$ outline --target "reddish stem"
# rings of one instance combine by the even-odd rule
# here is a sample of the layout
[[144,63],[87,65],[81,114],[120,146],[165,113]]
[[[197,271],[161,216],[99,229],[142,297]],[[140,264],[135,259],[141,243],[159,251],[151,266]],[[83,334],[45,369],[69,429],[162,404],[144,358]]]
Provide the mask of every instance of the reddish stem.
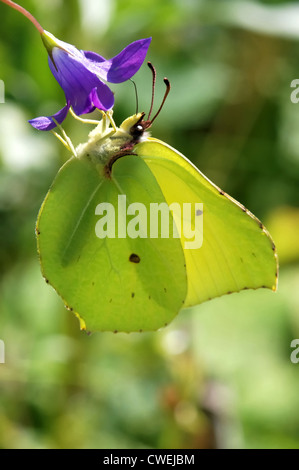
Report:
[[13,8],[21,13],[31,21],[40,33],[41,35],[44,31],[44,29],[42,27],[34,17],[24,8],[14,2],[10,0],[0,0],[1,1],[9,6]]

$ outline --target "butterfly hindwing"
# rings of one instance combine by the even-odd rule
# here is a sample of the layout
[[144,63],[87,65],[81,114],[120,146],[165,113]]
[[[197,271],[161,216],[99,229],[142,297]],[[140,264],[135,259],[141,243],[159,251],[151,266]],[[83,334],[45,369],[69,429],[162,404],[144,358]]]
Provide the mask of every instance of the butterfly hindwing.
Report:
[[[155,178],[143,160],[133,155],[128,155],[116,161],[110,178],[104,177],[100,168],[76,158],[71,158],[60,170],[41,208],[37,224],[38,246],[44,278],[54,287],[64,300],[65,304],[80,318],[82,328],[92,331],[98,330],[127,331],[154,330],[164,326],[170,322],[182,307],[186,296],[187,286],[184,254],[179,239],[118,237],[118,195],[126,196],[126,209],[132,203],[142,203],[149,211],[151,202],[166,203]],[[101,218],[96,212],[97,206],[103,203],[111,204],[115,209],[115,237],[98,238],[95,227]],[[174,225],[170,217],[169,226]],[[127,220],[133,220],[132,214]]]

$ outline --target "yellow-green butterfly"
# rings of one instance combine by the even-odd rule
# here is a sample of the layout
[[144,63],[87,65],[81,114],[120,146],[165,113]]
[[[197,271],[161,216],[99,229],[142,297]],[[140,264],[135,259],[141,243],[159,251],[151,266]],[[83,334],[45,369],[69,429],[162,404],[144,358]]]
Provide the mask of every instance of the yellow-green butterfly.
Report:
[[[275,245],[262,223],[241,204],[225,193],[207,179],[187,158],[164,142],[148,136],[146,130],[154,120],[144,120],[144,113],[138,113],[128,118],[116,129],[109,112],[90,134],[88,142],[79,146],[74,156],[64,164],[58,173],[40,210],[36,228],[41,265],[44,277],[59,293],[68,308],[78,316],[81,328],[90,331],[121,331],[125,332],[155,330],[169,324],[180,310],[228,293],[263,287],[276,291],[278,267]],[[180,209],[176,211],[158,212],[166,204]],[[202,240],[192,247],[191,236]],[[158,218],[152,217],[152,208]]]

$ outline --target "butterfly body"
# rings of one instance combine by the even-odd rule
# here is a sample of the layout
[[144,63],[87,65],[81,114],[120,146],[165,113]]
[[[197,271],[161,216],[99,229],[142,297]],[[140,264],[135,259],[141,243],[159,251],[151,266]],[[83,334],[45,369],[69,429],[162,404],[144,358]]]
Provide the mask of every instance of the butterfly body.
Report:
[[145,131],[144,126],[140,123],[144,115],[143,112],[128,118],[123,122],[119,128],[112,129],[102,120],[98,126],[94,130],[90,132],[88,142],[84,144],[79,145],[76,152],[79,159],[85,159],[90,160],[94,165],[103,164],[108,164],[110,159],[125,151],[130,154],[136,144],[146,139],[148,135]]

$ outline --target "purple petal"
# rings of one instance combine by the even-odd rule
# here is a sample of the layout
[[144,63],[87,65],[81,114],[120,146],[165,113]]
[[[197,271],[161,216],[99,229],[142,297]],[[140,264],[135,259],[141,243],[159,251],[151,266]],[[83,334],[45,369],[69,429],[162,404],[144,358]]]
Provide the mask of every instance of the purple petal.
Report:
[[83,52],[89,63],[86,65],[90,71],[96,74],[101,78],[111,83],[118,83],[126,81],[134,75],[138,71],[145,59],[151,40],[151,38],[138,40],[130,44],[116,56],[109,60],[103,60],[103,58],[97,54],[83,51]]
[[90,71],[86,66],[91,61],[81,53],[80,57],[71,56],[59,49],[53,49],[53,56],[56,68],[49,57],[49,66],[54,76],[64,91],[67,99],[71,104],[75,113],[79,115],[89,113],[94,110],[94,106],[91,95],[93,89],[97,88],[99,101],[102,103],[100,109],[107,111],[113,106],[114,100],[113,94],[107,85],[103,84],[99,79],[95,73]]
[[108,111],[113,107],[114,103],[114,95],[110,89],[107,85],[102,83],[99,79],[95,77],[95,79],[88,84],[90,85],[83,95],[81,95],[81,101],[78,93],[73,97],[71,101],[74,112],[78,115],[91,113],[96,108],[104,111]]
[[95,62],[95,64],[105,62],[106,60],[105,58],[94,52],[90,51],[82,51],[84,50],[80,51],[83,53],[86,58],[90,61]]
[[119,54],[110,60],[111,66],[108,72],[107,77],[107,81],[113,83],[119,83],[127,80],[131,78],[139,69],[143,63],[145,59],[151,40],[151,38],[136,41],[128,46]]
[[[55,67],[50,57],[49,58],[49,66],[55,78],[64,91],[66,98],[70,101],[73,108],[76,113],[79,114],[87,109],[91,103],[87,103],[87,99],[90,92],[95,85],[94,82],[94,75],[85,68],[80,59],[66,53],[62,49],[55,48],[52,53],[55,64]],[[86,90],[87,83],[93,81]]]
[[[113,107],[114,103],[114,96],[113,94],[107,85],[105,85],[100,82],[100,87],[98,86],[92,90],[91,97],[93,103],[95,107],[101,110],[107,111],[111,109]],[[105,91],[104,92],[103,87],[107,87]]]
[[44,116],[38,117],[28,121],[33,127],[39,130],[46,131],[47,131],[51,130],[56,127],[56,123],[53,121],[53,117],[60,125],[63,122],[67,115],[68,111],[70,107],[70,103],[67,103],[67,105],[55,114],[51,116],[47,117]]

